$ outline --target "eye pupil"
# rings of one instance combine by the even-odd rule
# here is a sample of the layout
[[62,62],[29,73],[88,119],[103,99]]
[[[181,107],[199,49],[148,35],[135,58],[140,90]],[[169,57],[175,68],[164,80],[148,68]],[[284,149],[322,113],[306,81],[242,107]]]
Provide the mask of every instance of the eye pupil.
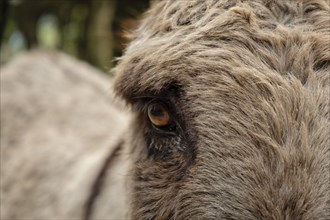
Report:
[[152,124],[156,125],[154,126],[162,127],[168,125],[170,121],[170,117],[167,111],[161,104],[156,103],[148,106],[148,116]]
[[153,105],[150,110],[150,114],[155,117],[164,117],[164,109],[162,108],[158,105]]

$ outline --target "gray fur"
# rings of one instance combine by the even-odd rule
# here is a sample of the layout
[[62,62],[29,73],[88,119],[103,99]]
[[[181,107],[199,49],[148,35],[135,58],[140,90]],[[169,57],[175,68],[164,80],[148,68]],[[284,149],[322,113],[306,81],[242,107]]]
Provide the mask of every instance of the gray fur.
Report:
[[263,0],[250,1],[202,0],[180,1],[170,0],[156,3],[146,14],[130,45],[115,70],[117,74],[115,88],[118,94],[135,107],[147,97],[156,98],[168,104],[174,113],[173,117],[183,129],[175,135],[181,138],[158,136],[150,128],[148,119],[143,111],[136,110],[129,145],[133,164],[130,175],[131,199],[130,217],[134,219],[322,219],[330,219],[330,151],[329,130],[330,12],[329,1],[316,0],[306,1],[275,1]]
[[[94,187],[97,178],[106,161],[111,155],[120,140],[126,136],[122,134],[126,128],[128,119],[122,107],[111,99],[111,80],[97,70],[85,64],[60,53],[41,51],[33,51],[18,56],[1,69],[1,178],[0,211],[1,219],[73,219],[82,220],[86,211],[86,204],[91,200],[90,217],[102,219],[108,218],[113,219],[123,218],[125,208],[125,190],[122,183],[125,176],[124,171],[127,163],[121,157],[114,157],[108,172],[103,177],[103,189],[98,189]],[[100,191],[96,198],[92,196],[96,190]],[[102,203],[103,197],[107,197],[107,201]]]

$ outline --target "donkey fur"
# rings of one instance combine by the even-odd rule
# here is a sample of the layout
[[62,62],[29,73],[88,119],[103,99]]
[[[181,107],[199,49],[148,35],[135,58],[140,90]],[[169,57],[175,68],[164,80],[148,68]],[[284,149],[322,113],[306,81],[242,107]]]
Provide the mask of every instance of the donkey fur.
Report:
[[[88,65],[71,58],[61,53],[36,50],[16,56],[13,60],[1,68],[1,137],[0,142],[1,146],[0,211],[0,219],[14,219],[18,220],[27,219],[83,219],[89,217],[95,219],[122,219],[125,209],[125,201],[123,180],[127,161],[119,157],[110,156],[122,138],[127,124],[128,117],[118,103],[114,105],[114,100],[108,97],[111,81],[104,74]],[[104,167],[111,167],[107,172],[100,172]]]
[[167,104],[171,110],[172,117],[182,129],[174,137],[160,136],[153,131],[144,112],[137,108],[128,143],[133,164],[130,176],[131,192],[130,218],[139,219],[330,219],[330,161],[329,118],[330,10],[329,1],[317,0],[300,1],[270,0],[242,1],[236,0],[193,0],[185,1],[169,0],[155,3],[146,15],[115,71],[117,93],[133,106],[140,105],[145,97],[151,97]]

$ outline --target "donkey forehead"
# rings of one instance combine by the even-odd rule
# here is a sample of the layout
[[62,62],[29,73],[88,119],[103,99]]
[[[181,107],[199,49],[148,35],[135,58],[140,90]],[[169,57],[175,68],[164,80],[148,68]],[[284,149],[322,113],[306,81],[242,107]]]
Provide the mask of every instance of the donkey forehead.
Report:
[[[164,93],[173,86],[177,86],[184,89],[203,85],[210,87],[215,83],[223,80],[223,74],[231,75],[235,74],[236,70],[245,65],[246,67],[246,62],[241,61],[245,59],[243,50],[235,47],[234,43],[224,45],[218,42],[209,44],[210,41],[200,39],[185,41],[178,39],[173,40],[169,39],[150,39],[144,42],[133,43],[129,48],[127,52],[115,69],[116,77],[115,88],[117,92],[127,100],[130,101],[136,97],[147,95],[155,95]],[[260,68],[259,64],[251,62],[253,65],[248,66],[248,69]]]
[[[247,10],[242,6],[233,7],[225,10],[220,7],[216,7],[206,13],[204,8],[196,2],[207,4],[203,1],[193,1],[188,4],[178,1],[177,9],[171,10],[174,6],[169,5],[165,6],[161,4],[149,13],[154,13],[154,19],[145,20],[136,34],[136,38],[131,44],[115,69],[116,76],[117,74],[115,90],[127,100],[131,100],[133,96],[138,96],[150,93],[154,95],[165,90],[173,84],[178,84],[182,86],[194,84],[195,78],[197,76],[203,75],[205,81],[210,73],[213,76],[208,78],[214,81],[219,80],[219,75],[224,72],[234,73],[232,67],[239,67],[245,64],[251,69],[263,66],[254,62],[249,49],[245,45],[253,45],[256,43],[252,36],[258,28],[256,24],[256,17],[251,10]],[[180,12],[191,4],[197,8],[186,22],[180,21],[181,13]],[[167,15],[173,11],[180,16],[169,15]],[[243,42],[238,46],[237,42]],[[192,20],[191,16],[197,18]]]
[[[188,18],[187,22],[179,23],[179,16],[166,16],[170,12],[169,5],[165,6],[161,4],[152,12],[155,19],[146,19],[136,34],[136,38],[131,44],[115,69],[116,76],[116,91],[128,101],[137,96],[142,96],[148,94],[156,95],[175,84],[183,87],[196,85],[197,81],[201,84],[201,80],[195,81],[196,76],[202,77],[202,81],[207,83],[207,87],[212,82],[221,81],[223,72],[231,75],[252,71],[260,74],[254,79],[260,81],[259,77],[264,77],[262,73],[269,72],[280,68],[281,64],[275,61],[277,54],[268,48],[280,46],[289,40],[275,34],[272,30],[262,31],[258,24],[259,20],[249,4],[236,6],[224,10],[222,5],[211,9],[206,12],[197,2],[205,1],[193,1],[197,9],[193,13],[197,19]],[[277,66],[269,71],[269,66],[265,65],[266,61]],[[254,51],[261,51],[265,54],[265,58],[261,58]],[[190,5],[179,3],[178,8],[182,9]],[[270,41],[261,45],[259,41],[266,41]],[[251,73],[240,75],[244,78]],[[180,14],[178,9],[173,11]],[[297,34],[291,34],[298,38]]]

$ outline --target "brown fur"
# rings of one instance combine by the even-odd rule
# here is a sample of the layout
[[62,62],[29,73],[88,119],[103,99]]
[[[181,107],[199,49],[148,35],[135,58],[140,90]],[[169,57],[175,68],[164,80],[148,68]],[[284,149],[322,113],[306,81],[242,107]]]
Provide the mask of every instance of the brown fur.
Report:
[[131,171],[132,199],[130,217],[140,219],[330,219],[330,171],[329,110],[330,16],[329,1],[316,0],[306,1],[263,0],[251,1],[202,0],[180,1],[169,0],[156,3],[147,14],[116,70],[116,91],[134,106],[143,104],[148,97],[157,98],[168,105],[177,123],[182,129],[173,136],[160,135],[148,126],[149,122],[143,111],[136,110],[136,117],[129,146],[134,164]]

